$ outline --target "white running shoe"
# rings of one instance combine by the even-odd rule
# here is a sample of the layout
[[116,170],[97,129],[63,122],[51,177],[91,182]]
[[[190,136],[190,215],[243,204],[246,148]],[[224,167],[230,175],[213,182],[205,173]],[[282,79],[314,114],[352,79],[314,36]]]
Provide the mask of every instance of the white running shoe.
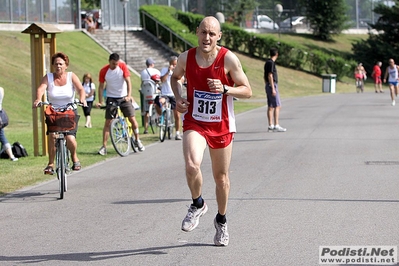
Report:
[[227,222],[223,224],[217,222],[215,217],[214,221],[214,225],[216,230],[216,233],[214,237],[214,244],[217,246],[227,246],[229,242],[229,236],[227,228]]
[[273,131],[275,127],[273,126],[275,125],[271,125],[269,126],[268,127],[268,131]]
[[107,151],[105,147],[103,145],[98,152],[98,154],[101,154],[99,155],[105,156],[107,153]]
[[140,140],[136,140],[138,141],[135,141],[135,146],[138,147],[139,152],[140,151],[144,151],[145,149],[145,148],[141,141]]
[[280,126],[281,125],[277,125],[274,127],[274,131],[277,132],[286,132],[287,129]]
[[176,133],[175,140],[182,140],[182,138],[180,134],[181,133]]
[[182,223],[182,228],[180,228],[184,231],[189,232],[193,230],[198,226],[199,222],[199,218],[205,214],[207,212],[208,208],[206,203],[204,201],[204,203],[203,207],[198,209],[198,208],[192,205],[190,205],[190,207],[188,210],[188,212]]
[[395,104],[395,100],[392,101],[392,106],[395,106],[396,102]]

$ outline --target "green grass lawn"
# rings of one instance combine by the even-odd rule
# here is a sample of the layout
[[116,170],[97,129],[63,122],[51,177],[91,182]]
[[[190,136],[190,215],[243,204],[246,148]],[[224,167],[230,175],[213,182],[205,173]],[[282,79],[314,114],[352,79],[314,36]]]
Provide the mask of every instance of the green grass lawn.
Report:
[[[56,177],[44,176],[42,170],[47,164],[47,156],[33,156],[32,98],[30,44],[29,35],[16,32],[8,32],[2,31],[0,35],[0,73],[0,86],[5,89],[5,97],[3,104],[10,118],[10,124],[5,129],[6,136],[11,144],[17,140],[27,148],[29,156],[21,159],[16,163],[6,159],[0,160],[1,167],[0,174],[0,194],[6,193]],[[86,72],[91,73],[96,84],[98,87],[98,73],[101,67],[108,63],[108,53],[82,32],[65,32],[57,35],[57,51],[65,52],[70,58],[70,65],[68,69],[78,75],[81,79]],[[81,115],[80,125],[77,136],[78,142],[78,155],[83,167],[100,162],[117,155],[109,141],[108,148],[108,154],[105,158],[96,154],[102,143],[102,128],[104,121],[104,110],[96,109],[92,111],[93,128],[84,128],[84,117],[81,109],[78,110]],[[322,94],[322,82],[320,77],[278,66],[279,80],[279,88],[282,98]],[[263,61],[238,54],[249,79],[253,90],[253,97],[249,100],[235,101],[235,108],[237,113],[265,105],[265,97],[263,77]],[[335,42],[327,44],[314,42],[318,45],[344,53],[350,53],[349,43],[356,37],[343,35]],[[355,88],[352,80],[347,78],[346,82],[338,82],[336,86],[337,93],[355,92]],[[133,95],[139,102],[139,94],[140,78],[132,74]],[[282,34],[281,38],[295,38],[296,42],[310,43],[308,36],[294,36]],[[158,140],[156,135],[149,134],[140,136],[145,145]],[[138,114],[137,119],[141,126],[141,118]],[[367,89],[373,90],[370,84]],[[144,131],[141,127],[140,132]]]

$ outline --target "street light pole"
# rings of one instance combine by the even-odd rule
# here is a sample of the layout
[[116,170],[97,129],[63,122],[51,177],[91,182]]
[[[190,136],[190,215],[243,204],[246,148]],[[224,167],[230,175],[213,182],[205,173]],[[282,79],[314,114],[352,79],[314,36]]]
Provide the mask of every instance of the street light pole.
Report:
[[124,60],[127,65],[127,52],[126,43],[127,45],[126,36],[126,25],[127,27],[126,18],[127,14],[126,13],[127,9],[126,9],[128,1],[130,0],[120,0],[120,1],[123,5],[123,15],[124,31]]
[[[283,11],[283,6],[280,4],[276,4],[275,9],[275,11],[279,19],[279,24],[280,24],[281,20],[281,15]],[[280,25],[277,25],[279,26],[278,32],[279,30],[279,39],[280,37],[280,32],[281,30]]]

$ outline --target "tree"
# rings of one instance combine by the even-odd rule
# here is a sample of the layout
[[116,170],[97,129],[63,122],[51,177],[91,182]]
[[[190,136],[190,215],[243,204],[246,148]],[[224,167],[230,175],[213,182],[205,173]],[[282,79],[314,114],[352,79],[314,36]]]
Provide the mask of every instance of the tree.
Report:
[[226,20],[231,21],[234,25],[239,26],[246,20],[245,16],[247,15],[246,12],[251,12],[255,9],[257,4],[255,0],[236,0],[232,1],[222,0],[224,1],[207,0],[207,10],[206,15],[215,15],[216,12],[222,12],[225,16]]
[[331,40],[333,35],[342,33],[340,32],[345,29],[349,28],[348,19],[346,13],[348,7],[345,0],[301,0],[300,3],[301,7],[305,9],[305,14],[309,22],[314,35],[322,40]]
[[[376,31],[370,31],[369,36],[367,40],[357,42],[352,45],[352,49],[354,53],[355,60],[362,62],[367,71],[371,69],[375,62],[380,61],[384,63],[388,61],[389,58],[393,58],[397,62],[399,59],[396,55],[399,53],[399,1],[395,0],[395,5],[391,7],[383,4],[380,4],[375,7],[374,12],[380,16],[375,24],[370,24],[370,27]],[[378,35],[374,33],[378,31]]]
[[101,4],[101,0],[81,0],[81,9],[85,10],[86,9],[88,10],[93,9],[100,8]]

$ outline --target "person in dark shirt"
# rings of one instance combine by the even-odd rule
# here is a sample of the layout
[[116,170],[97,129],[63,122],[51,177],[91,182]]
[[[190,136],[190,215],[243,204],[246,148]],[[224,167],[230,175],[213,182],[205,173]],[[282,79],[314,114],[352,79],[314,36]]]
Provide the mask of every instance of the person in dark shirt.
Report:
[[281,127],[279,124],[279,114],[281,106],[281,102],[278,89],[278,76],[275,62],[278,57],[278,48],[270,48],[270,58],[266,62],[264,66],[264,75],[265,87],[267,98],[268,109],[267,114],[269,127],[268,125],[268,131],[281,132],[285,132],[286,128]]

